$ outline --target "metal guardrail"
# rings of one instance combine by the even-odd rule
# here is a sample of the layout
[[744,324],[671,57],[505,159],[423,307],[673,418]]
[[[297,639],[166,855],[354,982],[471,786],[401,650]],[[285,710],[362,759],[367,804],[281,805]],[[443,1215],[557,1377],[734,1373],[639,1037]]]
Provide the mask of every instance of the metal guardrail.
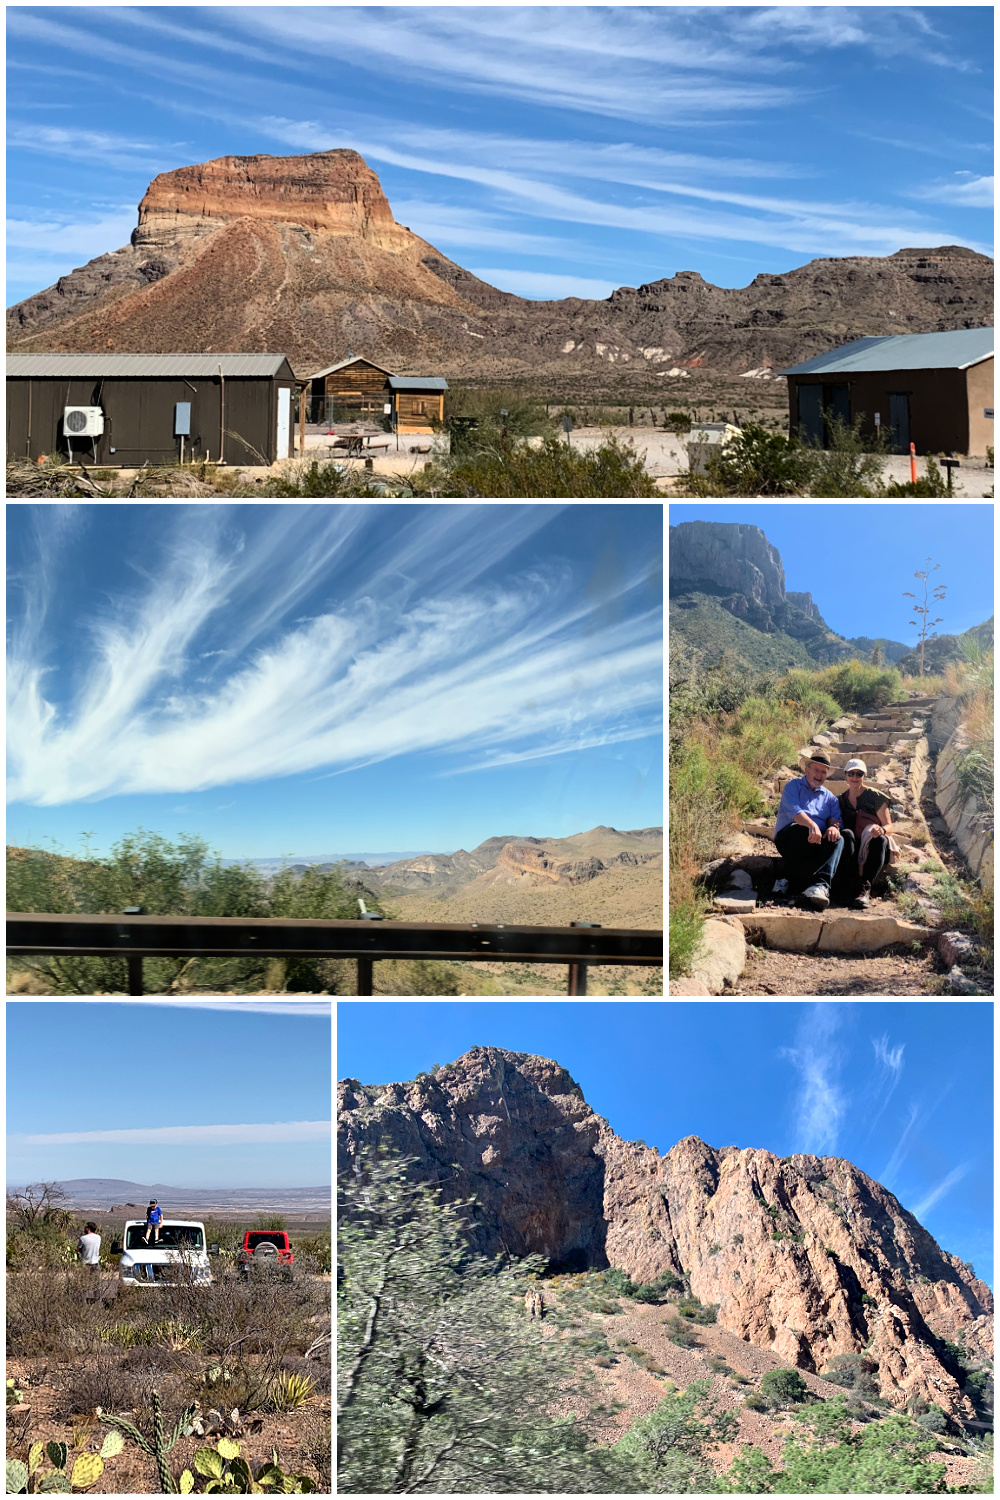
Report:
[[588,965],[663,966],[663,930],[611,928],[585,924],[562,926],[518,926],[494,923],[426,923],[380,920],[330,920],[287,918],[232,918],[132,915],[92,915],[9,912],[7,916],[7,956],[37,955],[123,957],[128,961],[129,995],[143,995],[142,960],[153,957],[333,958],[357,960],[357,995],[372,995],[372,964],[381,959],[494,961],[569,965],[569,995],[585,995]]

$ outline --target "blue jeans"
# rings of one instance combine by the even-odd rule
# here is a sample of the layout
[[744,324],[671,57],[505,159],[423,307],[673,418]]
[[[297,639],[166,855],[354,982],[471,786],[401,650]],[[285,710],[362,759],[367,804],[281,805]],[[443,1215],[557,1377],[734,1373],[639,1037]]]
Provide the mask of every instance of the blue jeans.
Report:
[[808,838],[809,830],[802,825],[792,824],[782,829],[775,838],[775,844],[784,861],[790,894],[798,894],[808,886],[818,883],[830,888],[845,847],[843,837],[832,843],[824,837],[820,844],[810,844]]

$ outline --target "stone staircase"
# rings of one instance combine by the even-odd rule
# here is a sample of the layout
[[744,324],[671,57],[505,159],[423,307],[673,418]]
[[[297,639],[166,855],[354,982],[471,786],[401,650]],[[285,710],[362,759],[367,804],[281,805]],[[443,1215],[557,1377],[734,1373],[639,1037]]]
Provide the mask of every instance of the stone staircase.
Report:
[[906,919],[892,890],[874,899],[864,913],[833,907],[822,913],[804,911],[771,895],[782,863],[773,845],[773,819],[744,822],[740,852],[720,863],[711,883],[727,885],[712,898],[715,909],[741,921],[748,938],[785,952],[844,954],[874,953],[895,944],[936,945],[941,916],[930,895],[936,875],[919,867],[935,860],[939,869],[944,865],[920,803],[928,769],[928,749],[925,727],[935,699],[915,695],[897,705],[864,715],[845,715],[801,749],[799,769],[782,768],[763,788],[775,808],[785,783],[803,774],[804,762],[821,746],[830,757],[831,774],[825,785],[838,797],[846,788],[847,780],[837,774],[851,757],[861,757],[869,768],[867,782],[889,798],[896,842],[902,847],[898,863],[910,867],[904,887],[922,912],[923,922]]

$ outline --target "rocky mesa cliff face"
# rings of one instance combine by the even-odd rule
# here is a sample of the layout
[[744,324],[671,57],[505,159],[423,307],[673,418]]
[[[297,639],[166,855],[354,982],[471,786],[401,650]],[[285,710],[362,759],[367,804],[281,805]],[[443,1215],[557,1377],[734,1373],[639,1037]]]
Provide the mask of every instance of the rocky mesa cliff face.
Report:
[[686,1279],[694,1296],[719,1306],[718,1322],[731,1332],[805,1369],[821,1372],[835,1355],[865,1350],[877,1362],[881,1396],[899,1409],[915,1394],[961,1420],[975,1415],[948,1368],[940,1341],[963,1339],[971,1351],[992,1355],[992,1295],[964,1264],[945,1252],[891,1193],[846,1160],[800,1155],[782,1160],[762,1149],[714,1148],[691,1136],[663,1155],[641,1144],[623,1141],[586,1104],[574,1080],[555,1061],[493,1048],[475,1048],[434,1076],[407,1083],[365,1086],[351,1079],[339,1086],[340,1169],[348,1171],[363,1146],[385,1143],[413,1159],[419,1178],[439,1183],[448,1201],[477,1196],[473,1234],[482,1253],[543,1254],[563,1269],[616,1265],[641,1282],[669,1270]]
[[307,374],[355,351],[400,370],[420,367],[468,377],[606,375],[611,367],[650,382],[677,367],[770,378],[783,367],[858,337],[988,325],[992,319],[992,261],[962,247],[904,250],[891,257],[820,258],[783,275],[760,275],[747,288],[717,288],[688,270],[636,288],[621,287],[605,300],[530,301],[488,286],[396,221],[376,175],[355,150],[337,149],[302,156],[232,155],[157,176],[144,194],[131,244],[98,257],[8,311],[8,346],[17,350],[169,352],[266,351],[287,353],[297,373]]

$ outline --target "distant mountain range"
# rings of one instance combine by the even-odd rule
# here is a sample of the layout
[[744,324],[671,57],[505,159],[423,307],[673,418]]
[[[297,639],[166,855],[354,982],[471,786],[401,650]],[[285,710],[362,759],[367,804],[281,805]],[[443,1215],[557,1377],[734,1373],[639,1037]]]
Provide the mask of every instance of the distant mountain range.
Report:
[[[910,644],[862,635],[847,639],[828,627],[810,593],[786,590],[782,558],[761,529],[753,525],[698,520],[671,526],[669,546],[670,629],[698,651],[707,667],[724,657],[758,670],[784,671],[794,667],[816,668],[857,657],[868,659],[877,644],[882,648],[885,660],[907,674],[918,671],[918,658]],[[960,636],[942,636],[927,640],[925,671],[934,672],[961,656],[961,639],[993,644],[993,618]]]
[[[253,1211],[263,1206],[277,1211],[294,1212],[328,1211],[331,1203],[331,1188],[327,1186],[300,1188],[216,1188],[208,1189],[182,1188],[158,1183],[142,1184],[123,1179],[85,1178],[64,1180],[55,1183],[66,1195],[68,1206],[76,1208],[101,1208],[113,1206],[134,1206],[144,1211],[151,1198],[156,1198],[164,1208],[181,1205],[218,1209],[231,1208]],[[8,1191],[19,1191],[14,1187],[8,1187]]]
[[337,149],[303,156],[230,156],[160,174],[148,187],[130,243],[101,255],[8,311],[8,347],[19,351],[152,352],[285,352],[303,377],[346,357],[350,349],[395,369],[481,379],[614,377],[616,383],[639,380],[662,401],[667,382],[701,370],[770,381],[782,368],[863,336],[988,326],[992,320],[993,262],[965,246],[905,247],[886,257],[820,258],[781,274],[761,273],[742,289],[713,286],[694,269],[615,291],[606,299],[529,300],[481,281],[396,221],[377,176],[356,151]]
[[265,875],[273,875],[286,865],[297,866],[320,866],[326,869],[340,863],[361,868],[384,866],[399,861],[417,857],[422,850],[404,851],[374,851],[343,853],[309,854],[296,854],[284,856],[272,856],[242,859],[226,859],[221,862],[227,866],[249,864]]

